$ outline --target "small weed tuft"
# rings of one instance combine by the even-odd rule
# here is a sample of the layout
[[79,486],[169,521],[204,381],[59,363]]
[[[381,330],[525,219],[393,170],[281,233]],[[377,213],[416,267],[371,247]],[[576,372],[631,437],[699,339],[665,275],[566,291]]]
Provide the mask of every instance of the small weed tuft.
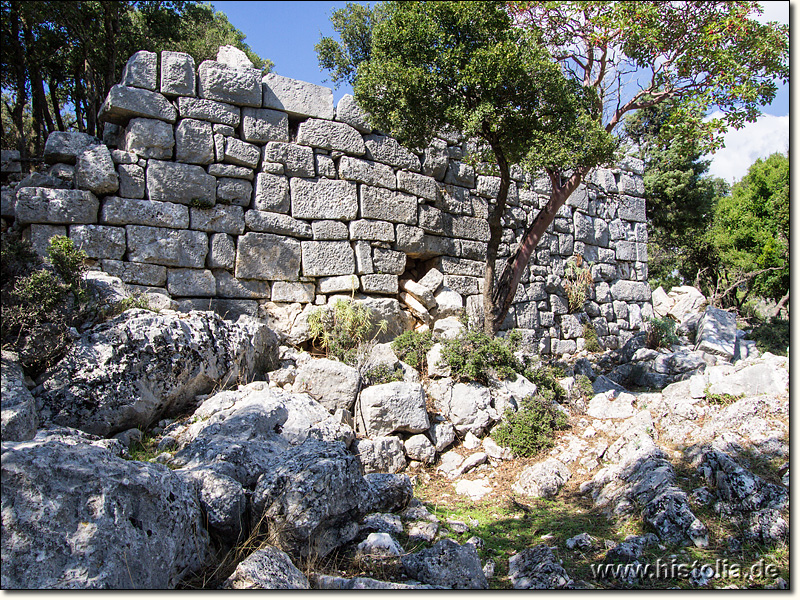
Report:
[[429,330],[424,332],[412,331],[406,331],[394,339],[391,344],[392,349],[400,360],[406,363],[425,375],[427,375],[427,364],[426,355],[433,345],[432,332]]
[[366,349],[366,345],[387,329],[388,323],[384,320],[375,324],[370,307],[350,300],[338,300],[331,306],[326,306],[312,312],[308,318],[308,322],[312,338],[325,352],[327,357],[333,357],[351,366],[355,366]]
[[593,325],[589,323],[584,325],[583,332],[583,336],[585,340],[585,349],[590,352],[602,352],[602,350],[597,333]]
[[668,348],[674,344],[678,343],[678,338],[675,332],[676,322],[669,317],[660,318],[655,317],[645,319],[645,346],[651,349]]
[[594,286],[592,275],[588,266],[584,264],[584,260],[582,256],[576,254],[568,260],[565,266],[565,272],[563,285],[567,294],[569,313],[581,312],[588,297],[589,290]]

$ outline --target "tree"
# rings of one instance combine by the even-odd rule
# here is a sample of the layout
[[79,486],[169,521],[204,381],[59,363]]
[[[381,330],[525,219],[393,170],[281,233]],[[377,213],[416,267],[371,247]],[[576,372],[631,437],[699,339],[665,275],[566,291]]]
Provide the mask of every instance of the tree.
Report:
[[[597,137],[598,127],[611,136],[625,115],[670,100],[676,103],[668,121],[676,139],[696,140],[704,153],[720,147],[724,130],[754,121],[760,113],[758,106],[770,103],[776,92],[775,80],[788,81],[788,25],[762,24],[751,18],[762,11],[756,3],[739,1],[637,2],[582,1],[578,2],[529,1],[507,3],[514,28],[526,31],[528,42],[544,46],[569,81],[584,90],[583,98],[593,98],[592,109],[575,112],[586,121],[564,129],[565,136],[550,135],[544,144],[532,144],[524,162],[533,170],[544,170],[552,185],[551,197],[533,221],[496,282],[486,281],[485,289],[492,289],[490,317],[494,331],[501,325],[514,297],[516,288],[533,251],[560,209],[591,169],[609,159],[603,152],[583,152],[584,136]],[[393,37],[398,44],[417,44],[426,37],[402,29],[421,26],[422,22],[389,19],[373,27],[370,56],[356,66],[356,88],[376,56],[375,51],[384,35]],[[442,52],[436,63],[445,75],[460,67],[446,44],[432,47],[396,49],[411,56]],[[403,92],[401,83],[410,79],[406,71],[385,69],[385,88]],[[407,11],[432,12],[438,3],[406,2]],[[432,94],[419,105],[420,115],[429,112],[436,95]],[[715,107],[723,116],[707,120],[701,118]],[[494,107],[489,103],[481,105],[484,114],[491,114]],[[452,88],[450,94],[464,94],[460,88]],[[405,110],[418,108],[411,103]]]
[[[785,303],[788,299],[789,283],[789,157],[785,154],[775,153],[765,160],[759,159],[751,166],[741,182],[735,184],[730,195],[719,198],[715,209],[711,236],[722,264],[721,283],[725,286],[715,299],[741,306],[751,293]],[[737,298],[735,294],[740,288],[744,291]]]
[[[593,162],[605,161],[613,155],[615,143],[596,123],[591,113],[597,105],[595,94],[562,76],[559,68],[531,33],[515,27],[503,5],[493,2],[391,2],[386,4],[384,17],[373,27],[369,60],[359,64],[355,81],[355,99],[368,112],[374,125],[410,147],[423,149],[446,127],[453,127],[483,142],[499,172],[500,187],[496,203],[490,204],[488,221],[490,236],[487,248],[484,295],[485,328],[493,335],[498,312],[492,287],[498,250],[502,236],[502,219],[511,182],[510,165],[523,160],[534,146],[555,149],[556,139],[580,140],[580,155]],[[572,149],[558,148],[565,155]]]

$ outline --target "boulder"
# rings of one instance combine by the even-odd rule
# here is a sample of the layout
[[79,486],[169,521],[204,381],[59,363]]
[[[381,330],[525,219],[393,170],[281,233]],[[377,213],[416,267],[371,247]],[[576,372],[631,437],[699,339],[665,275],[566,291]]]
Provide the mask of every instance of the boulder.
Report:
[[488,589],[488,583],[482,569],[481,563],[475,547],[470,544],[460,545],[452,539],[442,539],[430,548],[414,553],[402,556],[402,565],[409,576],[422,582],[437,586],[454,589]]
[[356,369],[338,361],[327,359],[316,359],[305,362],[298,370],[293,388],[294,392],[305,392],[320,402],[331,412],[341,408],[352,412],[358,393],[361,382],[360,375]]
[[390,434],[397,431],[402,431],[412,433],[420,433],[426,431],[430,425],[426,409],[426,401],[424,389],[421,384],[411,384],[401,381],[377,385],[364,389],[361,393],[356,412],[359,429],[369,436],[378,436]]
[[733,359],[736,347],[736,317],[734,313],[712,307],[708,307],[700,320],[697,330],[695,350],[717,355],[728,361]]
[[685,323],[689,318],[701,311],[701,307],[706,304],[707,300],[700,290],[691,286],[680,286],[673,287],[667,295],[672,301],[672,305],[668,310],[667,315],[672,317],[681,324]]
[[0,440],[5,441],[24,441],[33,438],[36,432],[37,424],[37,418],[36,407],[34,399],[24,382],[24,374],[16,360],[16,356],[4,349],[0,363],[1,394],[0,395],[1,419]]
[[524,469],[512,486],[512,490],[520,494],[531,497],[551,498],[556,495],[563,485],[570,479],[571,475],[569,468],[562,462],[554,458],[549,458]]
[[499,420],[499,416],[492,406],[492,399],[490,389],[477,383],[454,383],[449,377],[441,380],[431,382],[428,387],[428,393],[433,399],[437,408],[453,425],[458,433],[462,435],[469,431],[478,436],[488,429],[493,422]]
[[44,158],[47,163],[65,163],[73,165],[76,163],[77,157],[83,153],[87,148],[100,144],[99,140],[85,133],[77,132],[66,132],[54,131],[49,135],[45,144],[44,153]]
[[636,411],[633,404],[637,398],[631,394],[614,390],[609,391],[597,394],[589,402],[587,413],[590,416],[601,419],[622,419],[630,417],[634,415]]
[[208,537],[194,490],[165,466],[122,459],[101,445],[109,440],[93,442],[91,437],[68,431],[52,432],[43,431],[29,442],[4,442],[2,448],[2,501],[3,523],[2,546],[2,588],[7,589],[128,589],[133,588],[156,589],[173,588],[192,572],[204,566],[211,555]]
[[526,549],[509,558],[509,578],[514,589],[563,589],[568,587],[573,581],[554,554],[551,548],[545,545],[539,545]]
[[99,120],[123,126],[132,118],[139,117],[158,119],[170,123],[175,123],[177,116],[177,112],[174,106],[164,96],[157,92],[139,88],[129,87],[121,85],[114,85],[109,92],[102,106],[98,115]]
[[367,115],[358,106],[354,98],[351,94],[345,94],[339,101],[336,107],[335,116],[335,120],[343,122],[348,124],[361,132],[366,134],[370,133],[372,129],[368,122]]
[[[197,491],[199,505],[202,509],[205,519],[205,525],[209,532],[219,540],[223,546],[232,546],[242,539],[245,532],[245,513],[247,509],[247,497],[242,484],[229,476],[209,468],[200,467],[192,469],[179,469],[174,472],[192,484]],[[162,441],[171,437],[165,436]]]
[[306,577],[292,562],[289,556],[279,549],[269,545],[264,545],[238,564],[235,570],[221,587],[225,589],[311,589]]
[[367,438],[356,440],[353,445],[353,451],[358,458],[365,473],[396,473],[403,470],[407,465],[403,443],[398,436],[379,436],[372,439]]
[[183,316],[175,314],[157,314],[141,309],[132,309],[90,330],[77,339],[65,357],[55,366],[37,394],[43,420],[74,427],[99,435],[108,435],[134,427],[146,427],[164,416],[186,408],[196,395],[208,392],[216,386],[226,386],[238,381],[247,381],[266,371],[276,359],[277,338],[266,326],[252,319],[244,318],[235,324],[209,312],[193,312]]
[[410,459],[420,461],[427,464],[431,464],[435,461],[436,453],[436,449],[426,435],[419,434],[410,437],[405,443],[405,450],[406,454]]
[[398,512],[406,509],[413,500],[413,484],[407,475],[380,473],[365,474],[366,480],[370,486],[372,497],[370,510],[378,512]]

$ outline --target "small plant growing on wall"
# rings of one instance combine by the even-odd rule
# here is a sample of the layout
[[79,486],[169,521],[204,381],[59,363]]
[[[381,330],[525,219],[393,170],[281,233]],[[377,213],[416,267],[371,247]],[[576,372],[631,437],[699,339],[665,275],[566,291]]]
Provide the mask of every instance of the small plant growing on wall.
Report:
[[678,338],[675,332],[676,322],[672,319],[668,317],[660,318],[657,317],[645,319],[645,344],[649,349],[668,348],[673,344],[678,343]]
[[590,266],[586,263],[581,255],[575,255],[567,261],[565,268],[565,272],[563,284],[567,295],[569,312],[572,313],[581,311],[588,297],[589,290],[592,289],[594,284],[590,270]]
[[364,353],[366,346],[387,329],[388,324],[385,319],[375,324],[370,308],[366,305],[349,300],[339,299],[331,306],[322,307],[309,314],[308,321],[310,332],[315,344],[319,345],[328,357],[333,357],[352,366],[356,366],[360,355]]

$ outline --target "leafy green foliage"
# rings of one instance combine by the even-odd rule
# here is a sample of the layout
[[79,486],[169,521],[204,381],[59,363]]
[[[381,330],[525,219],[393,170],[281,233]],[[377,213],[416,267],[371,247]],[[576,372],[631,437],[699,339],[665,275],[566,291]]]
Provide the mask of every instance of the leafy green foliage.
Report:
[[567,399],[567,392],[557,380],[564,376],[563,372],[556,367],[544,364],[540,364],[535,366],[529,366],[522,372],[526,378],[537,386],[537,394],[542,396],[551,402],[557,402],[561,403]]
[[504,415],[502,423],[493,430],[492,434],[496,442],[504,446],[510,447],[516,456],[525,457],[533,456],[546,449],[551,448],[554,444],[554,431],[568,428],[568,418],[563,412],[554,407],[552,402],[540,395],[525,398],[517,411],[507,410]]
[[86,269],[85,264],[87,257],[85,252],[75,247],[71,239],[65,236],[54,236],[49,240],[48,249],[48,256],[57,274],[67,285],[71,291],[77,292],[81,286],[83,275]]
[[594,284],[589,266],[584,264],[583,257],[579,255],[575,255],[566,262],[563,285],[567,295],[569,311],[572,313],[581,311]]
[[472,329],[461,330],[457,337],[443,341],[442,356],[445,363],[450,366],[453,377],[461,381],[476,381],[487,385],[490,375],[502,379],[512,378],[524,370],[524,366],[514,354],[520,339],[518,332],[513,332],[504,338],[496,337],[487,334],[483,331]]
[[677,344],[679,340],[675,332],[676,322],[672,319],[668,317],[658,318],[660,317],[654,317],[645,319],[645,346],[651,349],[668,348],[673,344]]
[[578,374],[575,378],[575,381],[578,388],[583,399],[587,401],[594,396],[594,389],[591,380],[587,376],[582,374]]
[[707,402],[711,404],[715,404],[722,405],[726,406],[744,398],[744,394],[735,395],[724,393],[717,394],[706,392],[705,398]]
[[331,306],[322,307],[310,313],[308,319],[309,328],[313,340],[320,345],[328,357],[333,357],[351,366],[355,366],[366,344],[385,331],[388,325],[385,320],[375,323],[373,318],[371,309],[363,303],[339,299]]
[[584,324],[583,332],[583,336],[585,340],[585,349],[590,352],[601,352],[602,350],[596,330],[591,323]]
[[388,364],[380,364],[365,371],[362,376],[364,380],[364,386],[366,387],[403,380],[403,370],[399,367],[393,370]]
[[426,358],[427,352],[433,347],[432,332],[429,330],[424,332],[412,331],[405,331],[391,342],[391,346],[398,358],[422,373],[427,375],[427,362]]
[[754,340],[759,351],[764,352],[770,352],[776,355],[786,356],[790,343],[790,324],[789,320],[776,318],[760,324],[754,328],[748,336],[749,339]]

